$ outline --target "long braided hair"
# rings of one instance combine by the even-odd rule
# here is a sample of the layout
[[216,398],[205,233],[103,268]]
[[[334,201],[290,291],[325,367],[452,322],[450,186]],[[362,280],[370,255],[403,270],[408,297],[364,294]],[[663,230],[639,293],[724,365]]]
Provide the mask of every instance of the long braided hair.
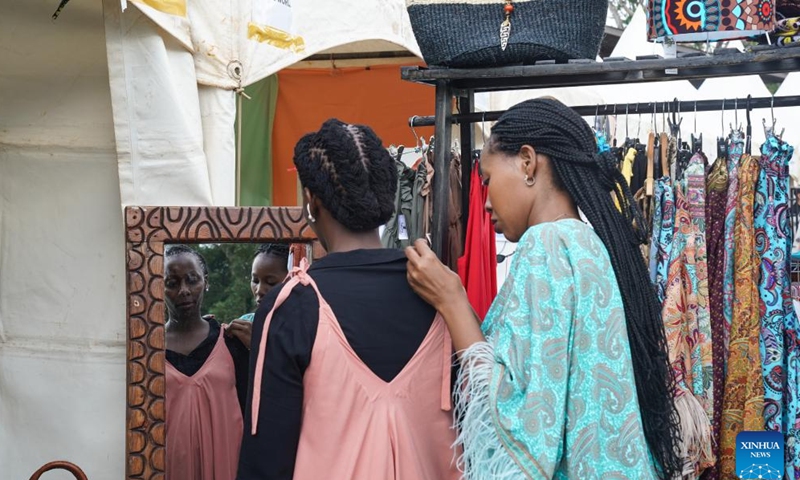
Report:
[[[598,154],[595,137],[588,125],[576,112],[554,99],[536,99],[523,102],[509,109],[492,128],[488,147],[490,151],[517,155],[525,144],[532,146],[536,151],[551,158],[556,175],[556,186],[565,189],[588,219],[608,251],[622,296],[635,378],[645,437],[661,477],[668,480],[681,472],[682,463],[678,456],[679,422],[672,395],[674,381],[669,368],[666,338],[656,293],[652,286],[639,246],[649,239],[642,213],[635,204],[629,188],[613,159],[608,154]],[[611,193],[615,195],[621,207],[618,211]]]

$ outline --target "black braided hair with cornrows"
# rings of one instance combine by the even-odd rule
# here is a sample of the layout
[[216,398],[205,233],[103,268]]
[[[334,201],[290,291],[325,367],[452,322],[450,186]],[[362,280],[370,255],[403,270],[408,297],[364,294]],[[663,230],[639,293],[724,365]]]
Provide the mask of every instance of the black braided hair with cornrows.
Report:
[[168,258],[184,254],[194,256],[198,261],[201,267],[204,276],[208,276],[208,268],[206,262],[204,258],[199,252],[192,248],[185,245],[176,244],[166,246],[165,257]]
[[[627,184],[610,156],[598,153],[594,134],[586,122],[573,110],[555,99],[536,99],[523,102],[506,111],[492,129],[488,150],[516,156],[524,145],[530,145],[537,152],[549,157],[556,173],[556,186],[565,190],[588,219],[608,251],[622,296],[631,351],[637,393],[646,440],[661,478],[670,479],[680,475],[682,464],[678,454],[679,422],[672,395],[674,382],[669,367],[666,338],[659,303],[639,246],[649,238],[642,214],[636,205]],[[621,213],[613,201],[613,191],[621,206]]]
[[328,119],[319,131],[303,136],[295,147],[294,161],[301,184],[317,197],[336,220],[351,231],[362,232],[376,229],[387,222],[394,213],[397,184],[397,172],[394,160],[373,130],[367,126],[347,124],[336,119]]
[[275,256],[286,261],[287,261],[290,254],[290,248],[289,244],[273,243],[260,244],[254,255],[254,258],[262,254],[271,255]]

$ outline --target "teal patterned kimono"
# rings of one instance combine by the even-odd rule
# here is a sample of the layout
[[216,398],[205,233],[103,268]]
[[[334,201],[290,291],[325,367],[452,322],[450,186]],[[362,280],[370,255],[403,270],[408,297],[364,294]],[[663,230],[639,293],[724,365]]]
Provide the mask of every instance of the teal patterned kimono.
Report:
[[482,327],[487,341],[478,343],[463,352],[456,399],[460,434],[458,442],[464,451],[459,463],[467,480],[504,478],[559,479],[626,479],[649,480],[657,477],[645,439],[637,396],[622,299],[607,250],[592,228],[575,219],[532,226],[520,240],[507,278]]

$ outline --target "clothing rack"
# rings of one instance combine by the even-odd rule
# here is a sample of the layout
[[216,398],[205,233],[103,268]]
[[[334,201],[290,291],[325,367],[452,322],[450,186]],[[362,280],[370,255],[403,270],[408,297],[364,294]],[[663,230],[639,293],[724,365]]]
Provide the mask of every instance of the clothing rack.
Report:
[[[655,56],[641,57],[632,60],[625,58],[607,58],[602,61],[582,60],[561,64],[545,61],[533,65],[475,69],[458,69],[438,67],[403,67],[400,78],[407,81],[434,86],[436,90],[435,99],[435,115],[431,123],[430,117],[415,117],[413,126],[434,125],[437,145],[451,145],[452,124],[460,124],[462,158],[470,158],[474,148],[472,124],[497,119],[501,112],[473,113],[474,93],[521,89],[549,88],[687,80],[695,80],[733,76],[784,73],[800,70],[800,44],[791,47],[757,46],[745,52],[728,49],[719,49],[712,54],[699,53],[669,58]],[[433,175],[433,203],[432,248],[441,259],[446,247],[448,223],[449,180],[447,175]],[[695,102],[667,102],[628,105],[628,112],[636,114],[637,105],[641,114],[669,111],[686,113],[695,111]],[[697,102],[697,112],[727,109],[746,109],[747,98]],[[462,221],[466,226],[468,219],[469,177],[473,162],[462,162]],[[778,97],[765,104],[763,99],[750,98],[750,108],[788,107],[800,105],[797,97]],[[434,171],[449,172],[450,148],[439,148],[434,151]],[[582,115],[612,115],[615,105],[603,106],[592,105],[579,108]],[[626,105],[616,104],[617,116],[624,114]],[[453,99],[457,101],[458,113],[453,112]]]
[[[632,115],[647,114],[661,114],[666,113],[687,114],[697,112],[750,110],[757,109],[767,109],[800,106],[800,96],[787,96],[783,97],[770,97],[704,100],[698,101],[679,101],[655,102],[624,104],[603,104],[570,107],[582,116]],[[451,115],[451,123],[456,124],[470,124],[498,120],[505,111],[491,111],[487,112],[460,113]],[[435,125],[435,116],[411,116],[409,120],[409,127],[426,127]]]

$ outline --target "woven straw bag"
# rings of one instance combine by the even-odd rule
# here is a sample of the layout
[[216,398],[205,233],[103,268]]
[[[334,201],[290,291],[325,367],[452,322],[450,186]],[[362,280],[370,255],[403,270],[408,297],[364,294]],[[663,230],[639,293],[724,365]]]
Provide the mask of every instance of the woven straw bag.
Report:
[[530,64],[540,60],[554,60],[561,62],[571,59],[595,59],[603,36],[608,6],[607,0],[405,0],[417,42],[428,65],[464,68]]

